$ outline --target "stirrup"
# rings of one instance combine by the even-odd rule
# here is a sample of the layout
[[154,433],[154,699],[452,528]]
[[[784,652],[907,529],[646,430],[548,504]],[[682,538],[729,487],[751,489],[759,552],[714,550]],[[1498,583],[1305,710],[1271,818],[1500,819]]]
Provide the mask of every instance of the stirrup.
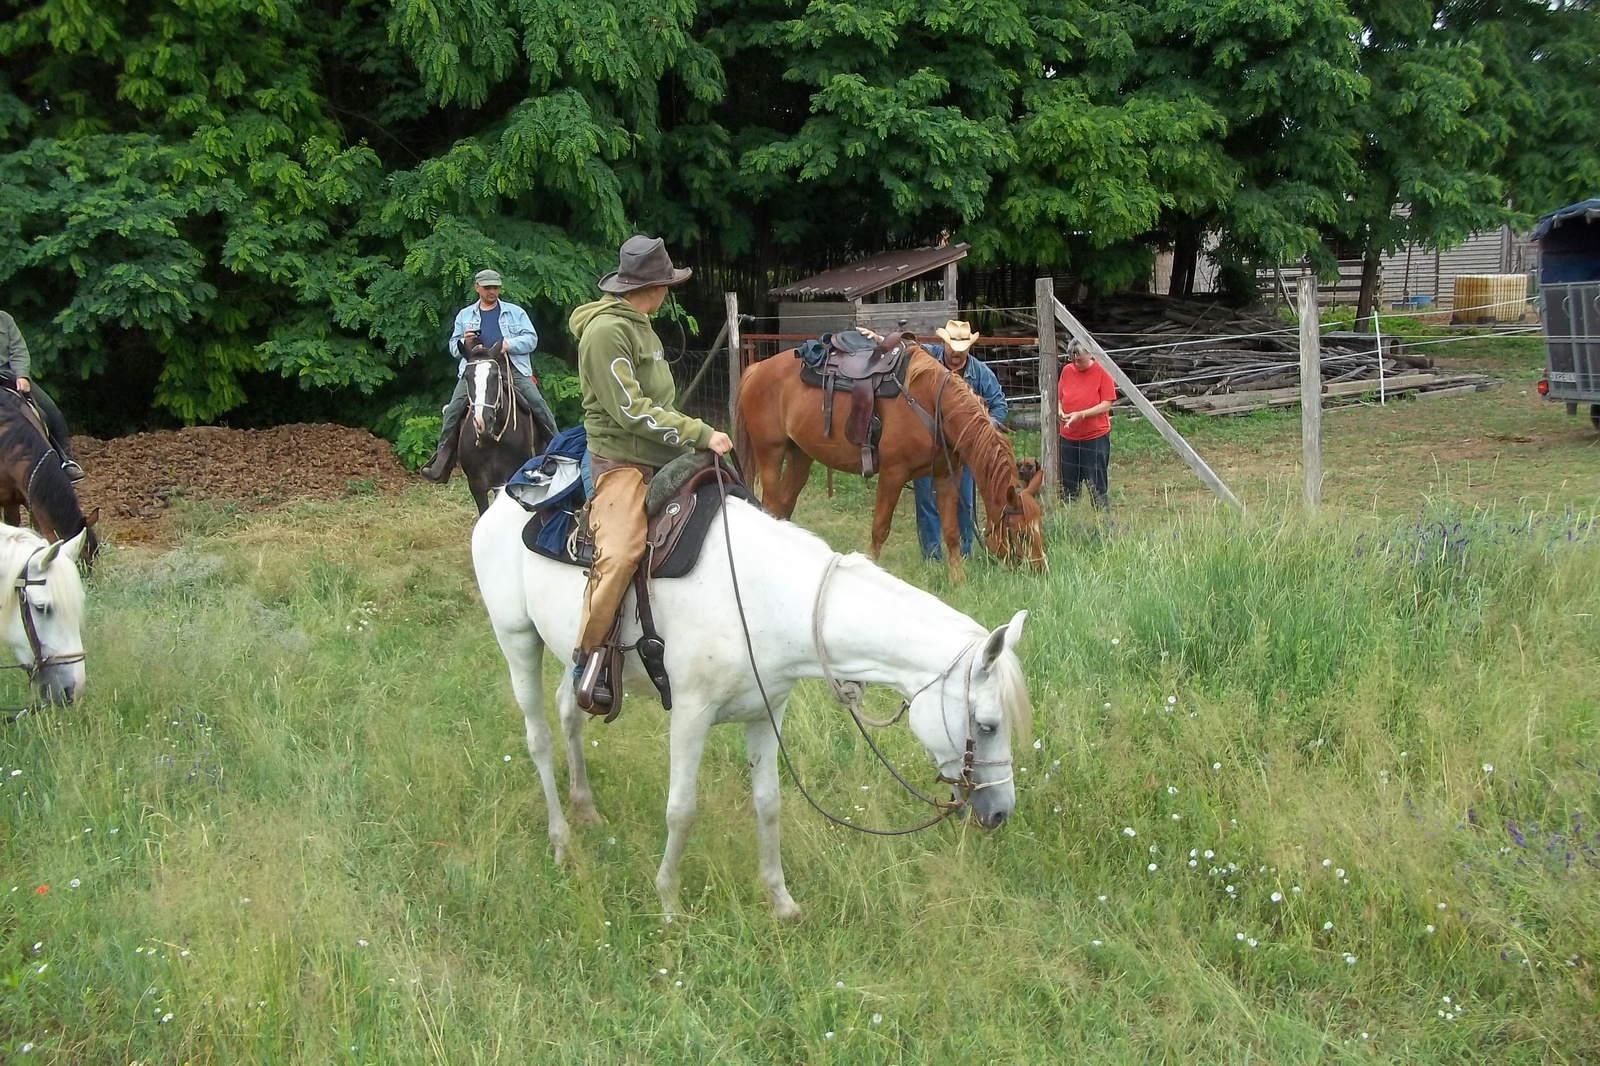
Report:
[[616,717],[618,703],[606,661],[609,649],[603,645],[591,653],[574,687],[575,696],[578,706],[587,713],[596,717],[603,716],[607,723]]

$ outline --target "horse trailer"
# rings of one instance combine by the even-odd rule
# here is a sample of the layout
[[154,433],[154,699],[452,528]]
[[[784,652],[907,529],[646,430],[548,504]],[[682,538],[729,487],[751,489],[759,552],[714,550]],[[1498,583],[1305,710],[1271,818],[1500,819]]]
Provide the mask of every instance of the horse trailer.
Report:
[[1580,404],[1588,403],[1591,422],[1600,430],[1600,198],[1592,198],[1541,217],[1531,237],[1539,249],[1540,277],[1547,361],[1545,373],[1538,384],[1538,393],[1550,400],[1565,402],[1568,415],[1576,415]]

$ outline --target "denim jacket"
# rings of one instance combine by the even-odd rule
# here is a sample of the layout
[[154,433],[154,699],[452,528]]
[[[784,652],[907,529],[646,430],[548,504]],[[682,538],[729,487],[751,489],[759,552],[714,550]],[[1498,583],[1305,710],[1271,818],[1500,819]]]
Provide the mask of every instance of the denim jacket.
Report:
[[[527,313],[518,306],[501,299],[499,303],[501,330],[512,365],[523,374],[531,377],[531,354],[537,346],[538,336]],[[457,357],[457,343],[466,332],[477,332],[482,324],[479,303],[475,301],[460,310],[456,316],[447,348],[450,357]],[[465,372],[465,360],[458,358],[458,378]]]
[[[962,379],[985,404],[992,421],[996,425],[1003,423],[1008,413],[1008,404],[995,373],[982,362],[969,354],[962,371]],[[927,350],[943,363],[945,355],[945,346],[937,343],[923,345]]]

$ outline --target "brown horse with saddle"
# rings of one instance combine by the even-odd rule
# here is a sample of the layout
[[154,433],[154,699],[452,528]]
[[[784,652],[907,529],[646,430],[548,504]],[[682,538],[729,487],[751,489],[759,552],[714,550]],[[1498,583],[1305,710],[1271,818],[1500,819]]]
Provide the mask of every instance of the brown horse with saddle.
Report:
[[870,552],[876,560],[888,537],[893,513],[905,484],[918,477],[933,477],[950,581],[965,581],[958,544],[956,481],[963,464],[971,468],[986,511],[985,543],[993,554],[1010,562],[1046,567],[1037,486],[1021,482],[1009,439],[992,425],[984,404],[959,377],[922,348],[912,333],[894,333],[880,341],[851,330],[829,337],[824,351],[805,361],[792,349],[755,364],[744,372],[739,383],[735,436],[737,452],[756,463],[764,505],[777,517],[788,519],[816,461],[838,471],[878,476]]
[[86,517],[58,454],[47,436],[44,422],[24,397],[7,388],[0,388],[0,514],[8,525],[20,525],[20,507],[27,506],[32,525],[50,541],[65,541],[87,530],[79,561],[90,567],[98,550],[98,539],[93,528],[98,517],[98,508]]

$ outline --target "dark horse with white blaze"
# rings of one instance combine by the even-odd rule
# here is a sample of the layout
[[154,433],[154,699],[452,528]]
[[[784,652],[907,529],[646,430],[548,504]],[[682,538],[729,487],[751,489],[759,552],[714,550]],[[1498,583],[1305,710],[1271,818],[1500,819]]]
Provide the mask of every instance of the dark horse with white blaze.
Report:
[[98,509],[86,517],[76,494],[61,465],[59,453],[49,444],[42,430],[17,394],[0,388],[0,515],[8,525],[20,525],[20,507],[27,506],[32,524],[50,541],[65,541],[85,533],[78,559],[89,568],[98,550],[98,539],[94,530]]
[[512,381],[509,359],[502,346],[487,347],[479,343],[463,350],[469,406],[458,431],[458,461],[481,515],[488,508],[491,490],[504,485],[509,478],[548,443],[539,431],[530,412],[521,404]]

